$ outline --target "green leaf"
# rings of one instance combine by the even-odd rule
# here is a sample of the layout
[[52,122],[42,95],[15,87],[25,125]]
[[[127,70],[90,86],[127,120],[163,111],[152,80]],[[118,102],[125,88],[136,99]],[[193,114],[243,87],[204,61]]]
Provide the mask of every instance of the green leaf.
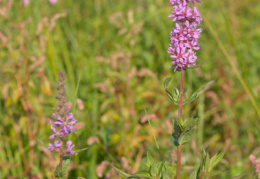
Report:
[[210,163],[209,153],[207,153],[205,159],[205,170],[208,171],[209,171]]
[[[178,95],[177,96],[173,96],[168,90],[169,82],[170,82],[172,78],[170,77],[168,78],[166,78],[164,82],[164,86],[166,93],[172,102],[174,102],[177,106],[178,104],[178,102],[174,100],[177,99],[178,99]],[[179,90],[175,91],[174,90],[174,94],[178,94],[178,91]]]
[[172,92],[173,98],[173,100],[176,102],[180,101],[179,100],[179,98],[180,94],[178,89],[174,87],[173,90],[173,94]]
[[[172,163],[166,162],[164,166],[165,166],[165,170],[163,170],[163,176],[175,176],[176,174],[175,175],[176,171],[176,165],[175,165]],[[173,177],[168,177],[171,178]]]
[[154,160],[150,154],[151,153],[147,152],[147,163],[146,163],[148,167],[152,166],[154,164]]
[[152,177],[156,177],[157,175],[157,165],[155,164],[151,166],[150,166],[149,170],[150,174]]
[[62,169],[60,169],[60,165],[61,164],[57,165],[56,169],[54,173],[54,176],[58,178],[66,178],[67,169],[70,162],[70,156],[63,156],[62,159]]
[[75,155],[76,155],[81,152],[89,149],[87,148],[82,148],[84,149],[80,149],[75,151]]
[[171,101],[175,101],[173,100],[173,96],[168,90],[169,82],[171,81],[171,77],[167,78],[166,78],[164,82],[164,86],[166,93],[170,99]]
[[183,105],[186,105],[192,102],[197,98],[198,98],[198,96],[206,90],[208,86],[209,86],[216,80],[213,80],[209,82],[204,85],[193,93],[189,99],[185,102],[184,101]]
[[182,118],[178,117],[177,120],[174,121],[176,121],[175,128],[174,127],[176,134],[178,131],[180,127],[181,131],[185,130],[184,129],[184,123]]
[[187,130],[191,129],[189,128],[194,128],[195,127],[199,124],[200,118],[199,117],[195,117],[193,118],[192,118],[186,121],[184,125],[184,131]]
[[249,173],[244,173],[237,176],[231,178],[233,179],[239,179],[243,177],[243,178]]
[[152,178],[152,177],[149,172],[139,172],[130,177],[129,178],[133,177],[138,178],[138,177],[147,178]]
[[191,68],[189,69],[193,69],[197,68],[201,66],[209,60],[206,60],[201,63],[197,65],[189,67]]
[[209,171],[211,171],[220,161],[224,156],[225,152],[225,151],[222,152],[213,156],[210,161],[210,166]]
[[111,167],[114,168],[119,175],[125,178],[128,178],[132,176],[128,174],[113,166]]
[[189,177],[189,179],[197,179],[197,170],[194,170]]
[[196,126],[197,126],[199,122],[199,118],[193,118],[186,122],[185,126],[184,124],[184,129],[180,136],[178,140],[178,143],[181,144],[181,145],[186,143],[190,141],[194,135],[196,131]]
[[161,176],[162,170],[164,166],[166,161],[164,159],[164,161],[159,163],[158,171],[157,176]]
[[210,177],[218,175],[224,173],[225,173],[229,170],[221,170],[223,171],[217,170],[219,171],[213,171],[209,172],[203,176],[206,177]]
[[179,145],[182,145],[187,143],[191,140],[194,135],[196,131],[196,129],[194,128],[189,129],[191,130],[185,131],[180,135],[180,136],[178,140]]
[[40,143],[46,148],[48,148],[48,145],[44,143],[44,142],[39,139],[37,139],[39,143]]

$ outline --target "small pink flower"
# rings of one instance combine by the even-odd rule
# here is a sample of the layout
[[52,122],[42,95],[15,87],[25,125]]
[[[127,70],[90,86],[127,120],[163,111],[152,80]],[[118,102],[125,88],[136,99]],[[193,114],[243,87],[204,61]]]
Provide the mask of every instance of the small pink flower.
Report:
[[97,137],[93,136],[93,137],[88,138],[87,143],[89,145],[91,145],[95,143],[99,143],[99,139]]
[[59,1],[57,0],[49,0],[49,3],[54,5],[55,4]]
[[98,165],[96,169],[97,176],[100,178],[103,177],[103,172],[105,168],[109,165],[109,162],[107,161],[102,161],[101,164]]
[[30,2],[30,0],[23,0],[23,4],[25,7],[29,6]]
[[256,157],[255,156],[251,154],[249,157],[249,159],[254,166],[255,166],[255,171],[257,175],[258,173],[258,179],[260,179],[260,158],[256,159]]

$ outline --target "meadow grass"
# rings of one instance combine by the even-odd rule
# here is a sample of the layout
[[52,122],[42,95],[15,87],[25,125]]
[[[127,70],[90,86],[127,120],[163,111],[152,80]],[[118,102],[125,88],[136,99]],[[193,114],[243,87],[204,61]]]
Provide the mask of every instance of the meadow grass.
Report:
[[[51,6],[47,0],[31,1],[29,7],[23,7],[21,2],[16,1],[5,17],[1,14],[0,23],[0,30],[7,38],[7,45],[0,39],[1,90],[0,103],[0,178],[29,178],[29,174],[39,178],[51,178],[54,168],[58,163],[58,159],[45,151],[43,146],[37,142],[37,137],[48,144],[50,130],[50,125],[47,120],[53,112],[55,104],[55,88],[58,72],[63,70],[67,75],[67,96],[73,107],[73,112],[77,120],[86,124],[70,137],[79,149],[89,147],[87,151],[73,157],[68,178],[82,177],[92,179],[97,178],[96,168],[103,161],[108,161],[120,167],[122,156],[126,158],[131,168],[123,168],[128,172],[143,170],[147,150],[159,161],[160,160],[153,134],[157,140],[162,154],[165,158],[175,155],[175,149],[171,150],[169,139],[172,129],[167,126],[177,111],[177,106],[171,104],[163,88],[163,80],[173,74],[169,67],[171,63],[167,50],[169,42],[169,32],[174,26],[167,17],[170,13],[171,7],[168,1],[154,0],[130,1],[115,1],[109,0],[81,1],[65,0]],[[202,117],[197,137],[193,139],[192,145],[183,147],[183,174],[183,179],[187,177],[199,160],[201,148],[212,154],[222,150],[226,151],[225,157],[218,169],[229,170],[219,178],[228,179],[246,172],[250,179],[253,169],[247,157],[252,153],[259,154],[260,130],[259,87],[260,65],[259,41],[260,37],[260,6],[257,0],[237,1],[214,1],[206,0],[198,6],[205,20],[202,22],[203,32],[199,41],[201,48],[197,54],[199,63],[208,60],[201,68],[187,71],[184,88],[194,91],[206,81],[216,79],[215,84],[193,105],[183,108],[186,119],[197,113]],[[52,31],[45,25],[40,34],[36,34],[38,25],[44,17],[51,19],[56,13],[65,13],[64,17],[57,19]],[[148,122],[142,123],[141,119],[146,115],[145,110],[150,114],[155,114],[157,118],[151,121],[152,131]],[[89,146],[87,140],[94,135],[100,141]],[[108,166],[103,173],[111,172],[114,178],[120,177]],[[83,101],[84,109],[80,109],[77,101],[78,97]],[[176,85],[180,75],[177,73],[172,76]],[[22,28],[20,24],[30,18],[30,22]],[[9,1],[1,1],[0,10]],[[43,56],[45,60],[40,63],[39,58]],[[41,37],[45,39],[41,47]],[[39,62],[33,69],[29,67]]]

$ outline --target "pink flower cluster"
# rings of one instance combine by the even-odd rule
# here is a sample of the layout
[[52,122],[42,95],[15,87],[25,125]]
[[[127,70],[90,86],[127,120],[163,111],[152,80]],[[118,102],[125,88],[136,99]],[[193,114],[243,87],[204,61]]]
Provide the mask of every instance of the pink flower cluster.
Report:
[[[73,118],[73,114],[71,113],[70,113],[63,119],[59,116],[57,116],[55,112],[54,114],[53,112],[52,117],[56,120],[51,122],[53,122],[53,125],[51,125],[51,128],[54,133],[48,138],[51,139],[51,140],[56,138],[57,139],[54,143],[54,144],[49,143],[49,150],[52,151],[56,151],[58,152],[60,147],[62,147],[61,143],[60,142],[61,140],[66,138],[71,132],[76,132],[74,131],[73,130],[73,126],[76,122],[77,121]],[[72,141],[67,141],[66,144],[66,150],[64,150],[62,154],[72,154],[76,153],[71,149],[76,145],[72,145]],[[69,111],[69,106],[68,109]]]
[[250,155],[249,158],[252,163],[255,167],[255,171],[257,175],[258,173],[258,179],[260,179],[260,158],[257,159],[254,155]]
[[[171,68],[174,68],[174,71],[183,69],[188,68],[192,65],[196,65],[196,58],[197,60],[196,54],[193,50],[199,50],[199,44],[197,40],[200,36],[201,31],[202,33],[202,28],[198,28],[202,20],[201,16],[196,7],[192,8],[190,5],[188,8],[188,4],[190,1],[194,4],[194,0],[170,0],[171,5],[173,6],[173,10],[168,17],[173,19],[175,23],[175,28],[170,32],[171,37],[170,39],[171,41],[170,46],[168,49],[168,53],[171,54],[172,63]],[[196,2],[200,3],[200,1],[196,0]]]

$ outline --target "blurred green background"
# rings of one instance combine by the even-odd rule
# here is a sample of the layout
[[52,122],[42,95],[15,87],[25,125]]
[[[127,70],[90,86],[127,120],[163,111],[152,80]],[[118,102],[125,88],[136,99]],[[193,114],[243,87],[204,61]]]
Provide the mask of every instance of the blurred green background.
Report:
[[[47,143],[52,132],[48,120],[55,106],[55,88],[58,72],[63,70],[67,75],[66,83],[68,101],[72,104],[73,113],[78,122],[76,134],[72,134],[71,138],[77,149],[89,147],[89,149],[73,157],[68,174],[69,178],[81,177],[90,179],[103,178],[120,178],[108,164],[112,164],[129,173],[145,169],[145,158],[147,150],[159,161],[160,157],[145,115],[145,109],[150,117],[152,126],[163,156],[176,163],[176,149],[171,146],[169,139],[172,132],[171,121],[177,115],[177,106],[172,104],[164,91],[163,82],[166,77],[173,76],[172,85],[179,88],[180,73],[173,73],[169,67],[171,63],[167,50],[169,42],[169,34],[174,25],[167,17],[172,9],[168,0],[126,0],[122,1],[110,0],[60,0],[55,4],[51,4],[46,0],[32,0],[28,6],[24,6],[23,1],[1,0],[0,5],[0,119],[0,179],[53,178],[52,173],[59,162],[57,155],[52,155],[36,140],[39,139]],[[200,4],[196,4],[204,19],[201,25],[203,32],[199,41],[201,48],[197,53],[198,64],[207,61],[202,67],[186,72],[184,88],[192,92],[208,81],[215,79],[216,83],[191,105],[184,108],[184,115],[187,119],[197,114],[203,118],[196,136],[189,145],[183,147],[182,162],[183,178],[187,178],[193,168],[199,164],[201,150],[205,149],[212,155],[219,151],[226,151],[226,155],[218,167],[219,170],[228,170],[226,174],[216,177],[229,179],[240,174],[246,173],[244,177],[253,178],[254,168],[247,158],[252,153],[259,157],[260,128],[260,94],[260,62],[259,44],[260,40],[260,5],[258,0],[237,1],[219,0],[205,0]]]

